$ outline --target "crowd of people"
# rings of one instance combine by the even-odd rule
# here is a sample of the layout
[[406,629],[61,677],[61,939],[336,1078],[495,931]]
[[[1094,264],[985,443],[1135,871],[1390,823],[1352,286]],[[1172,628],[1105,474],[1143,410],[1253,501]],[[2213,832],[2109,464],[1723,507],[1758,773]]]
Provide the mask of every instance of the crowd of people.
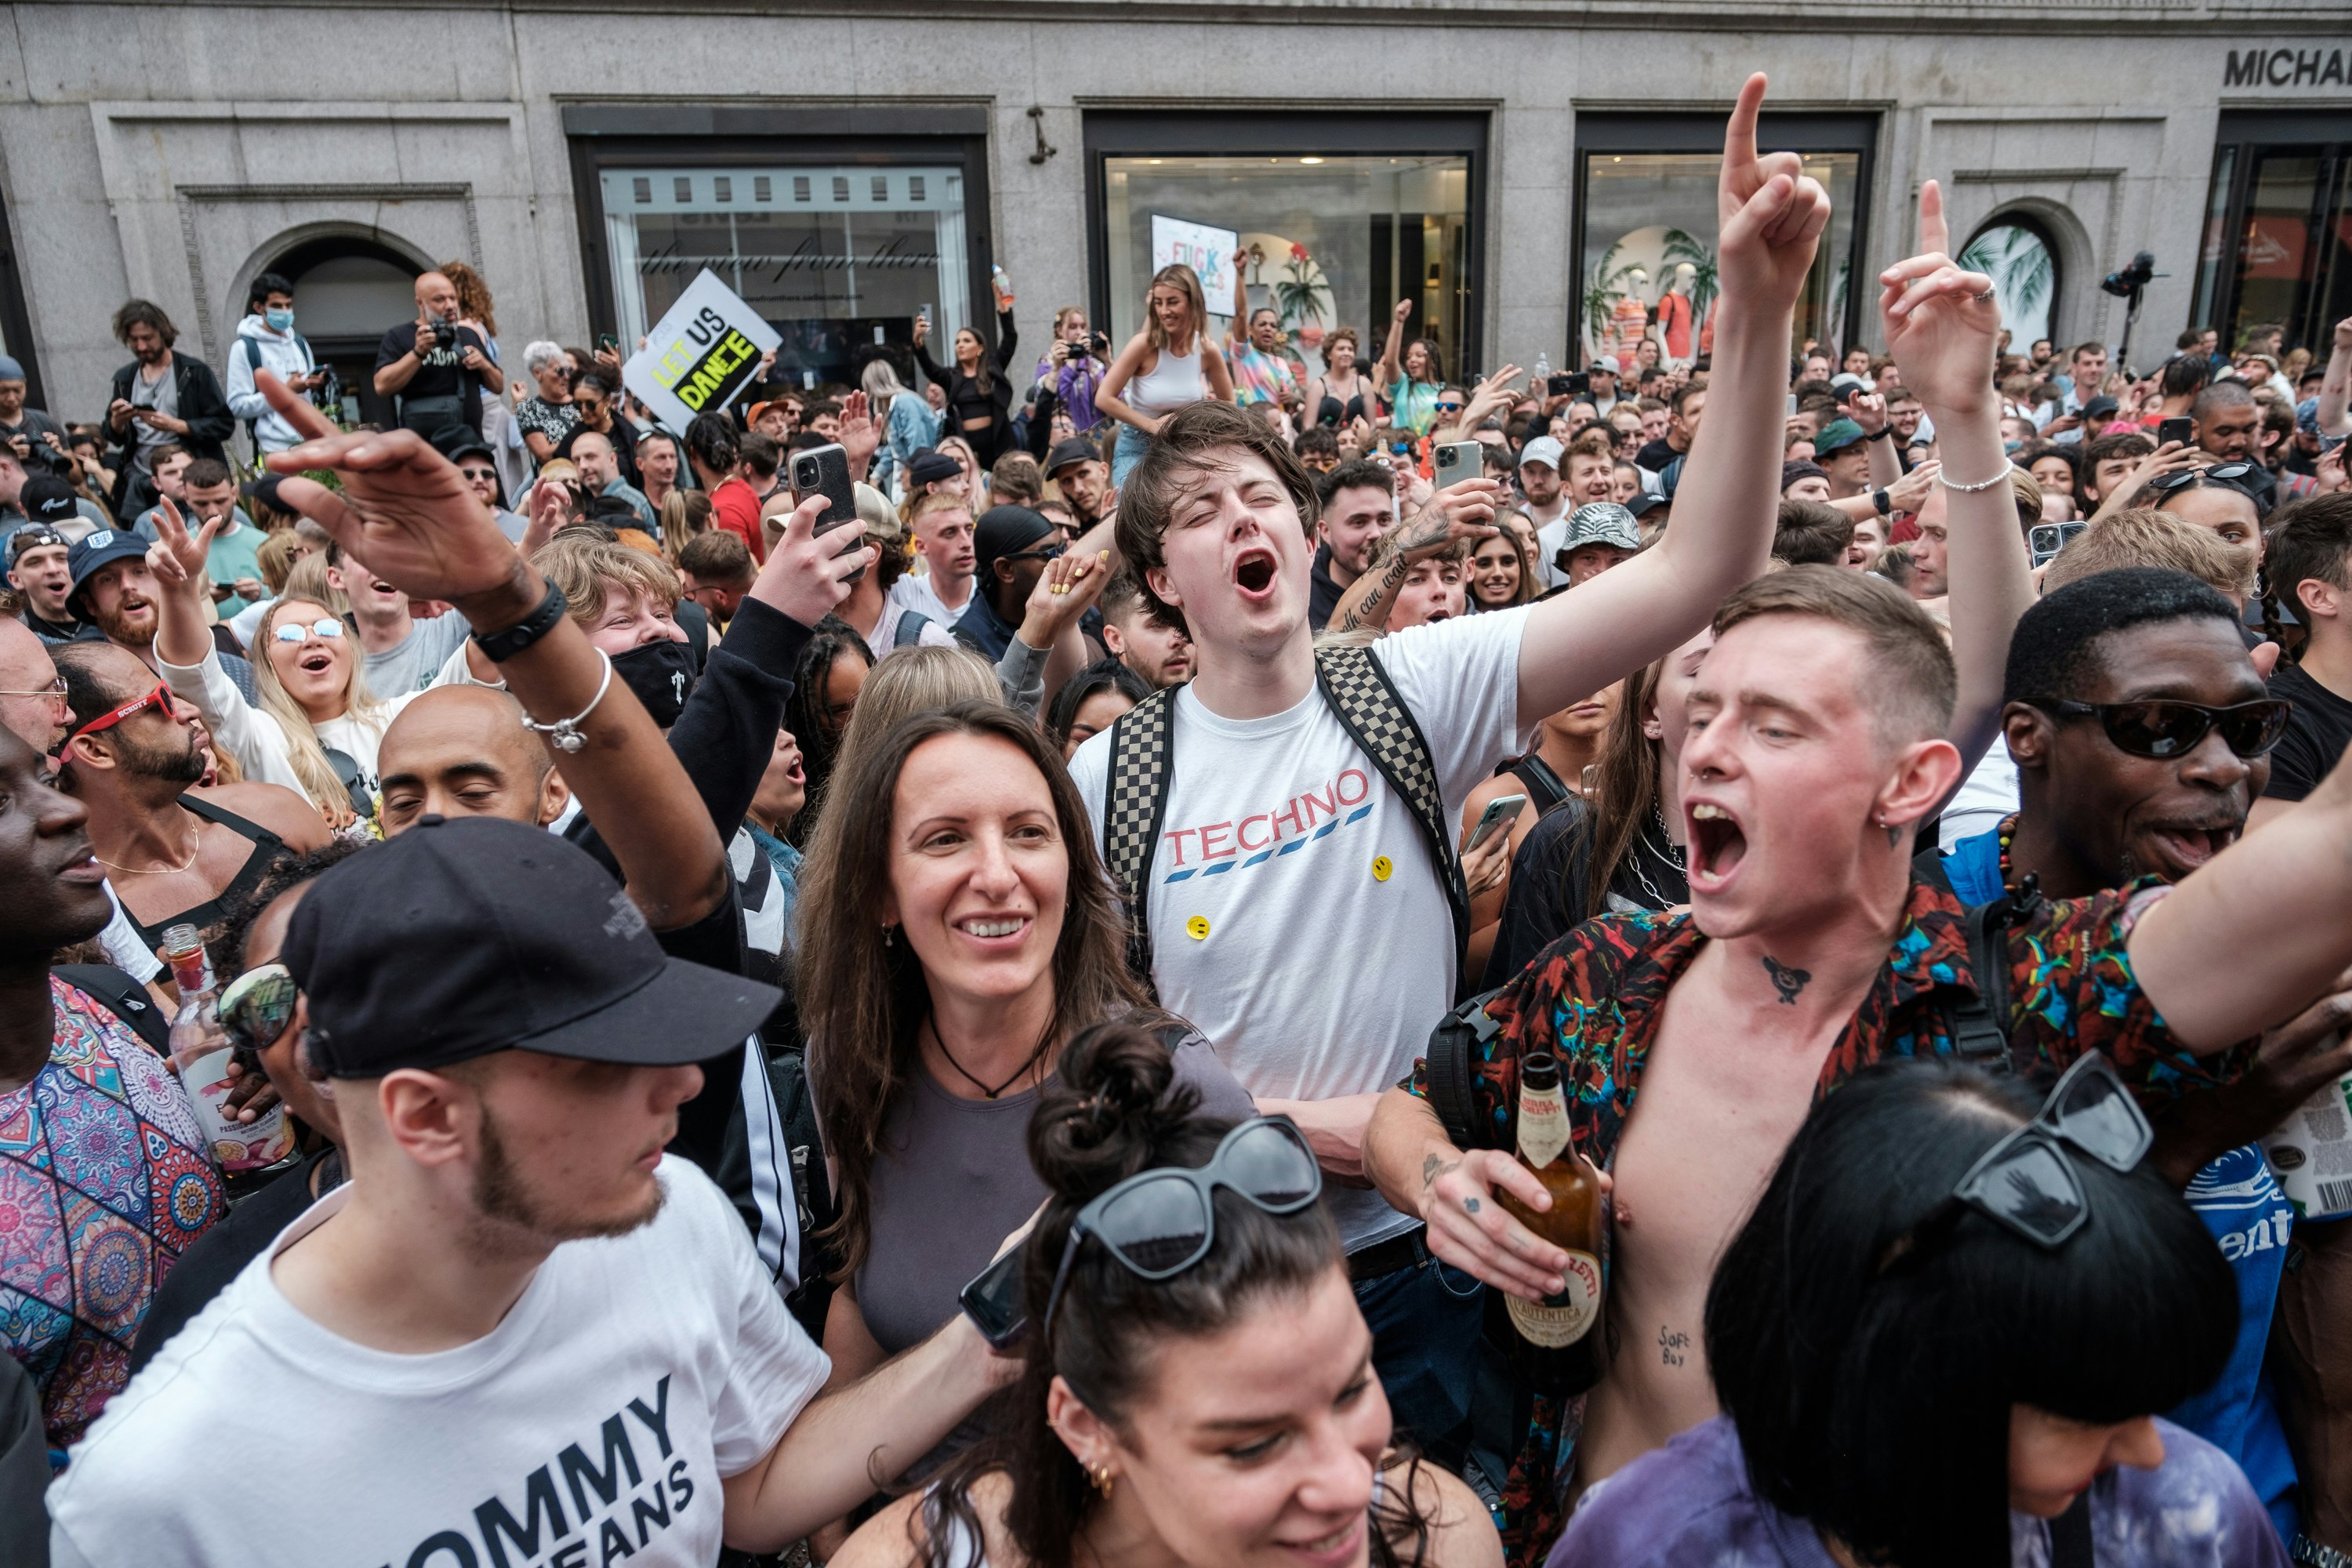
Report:
[[[425,275],[373,372],[389,419],[347,428],[285,279],[263,273],[224,366],[181,354],[165,312],[133,300],[113,323],[131,356],[92,426],[26,407],[22,368],[0,358],[0,871],[14,890],[0,937],[0,1561],[61,1567],[339,1560],[420,1568],[814,1563],[864,1568],[1828,1564],[2246,1567],[2352,1561],[2352,320],[2315,356],[2258,330],[2231,356],[2194,331],[2147,375],[2092,342],[2011,350],[1990,279],[1958,266],[1934,183],[1918,194],[1919,251],[1878,275],[1872,350],[1791,341],[1830,203],[1795,155],[1758,151],[1759,75],[1727,123],[1708,352],[1454,377],[1404,301],[1373,332],[1329,331],[1311,359],[1243,294],[1220,336],[1194,271],[1163,268],[1116,349],[1071,307],[1032,361],[1012,319],[874,348],[853,386],[758,385],[672,431],[626,391],[616,351],[502,345],[488,282],[460,261]],[[1532,1371],[1507,1304],[1567,1302],[1578,1258],[1546,1237],[1521,1096],[1558,1081],[1559,1148],[1603,1194],[1591,1385]],[[793,488],[795,459],[846,468],[856,506]],[[234,1132],[284,1124],[291,1151],[261,1162]],[[235,1479],[184,1483],[200,1451]]]

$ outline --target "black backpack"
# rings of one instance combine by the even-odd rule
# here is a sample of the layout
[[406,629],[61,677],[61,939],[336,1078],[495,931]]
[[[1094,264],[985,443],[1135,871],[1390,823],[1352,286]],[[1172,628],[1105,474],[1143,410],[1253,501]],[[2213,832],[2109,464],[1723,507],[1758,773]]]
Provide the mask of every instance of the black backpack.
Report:
[[[1969,1064],[1997,1074],[2012,1070],[2009,1049],[2010,976],[2005,952],[2007,929],[2029,917],[2041,900],[2031,875],[2018,890],[1987,904],[1967,908],[1966,925],[1970,970],[1978,984],[1973,993],[1954,985],[1942,989],[1942,1002],[1956,1056]],[[1503,986],[1470,998],[1450,1012],[1433,1032],[1424,1056],[1427,1100],[1458,1149],[1505,1147],[1498,1131],[1480,1128],[1475,1112],[1476,1049],[1501,1027],[1486,1010]],[[1914,864],[1918,875],[1948,891],[1950,886],[1931,847]]]
[[156,1053],[168,1058],[170,1021],[144,986],[122,970],[107,963],[55,965],[52,973],[102,1005]]
[[[1355,742],[1412,810],[1447,893],[1456,936],[1457,976],[1465,973],[1470,906],[1430,749],[1415,720],[1367,646],[1318,648],[1315,657],[1318,691]],[[1114,723],[1103,815],[1105,867],[1123,901],[1129,924],[1129,967],[1148,988],[1151,984],[1152,954],[1147,918],[1150,870],[1166,810],[1172,761],[1174,687],[1152,694]]]
[[[257,373],[264,368],[257,340],[241,333],[236,340],[240,353],[247,362],[249,372]],[[306,339],[294,333],[291,340],[301,350],[306,372],[317,369],[315,357]],[[257,432],[257,420],[245,420],[244,426],[258,464],[260,452]]]

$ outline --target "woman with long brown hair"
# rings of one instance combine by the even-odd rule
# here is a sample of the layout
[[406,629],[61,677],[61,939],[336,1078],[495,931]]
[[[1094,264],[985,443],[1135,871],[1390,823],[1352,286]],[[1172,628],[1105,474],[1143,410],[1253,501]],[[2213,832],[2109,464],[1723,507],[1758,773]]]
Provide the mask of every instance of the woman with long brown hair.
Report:
[[1177,1076],[1197,1088],[1204,1113],[1237,1119],[1253,1113],[1249,1100],[1204,1040],[1150,1007],[1125,968],[1125,925],[1097,854],[1089,816],[1060,759],[1030,721],[996,701],[967,701],[908,719],[852,757],[810,844],[800,879],[797,990],[817,1111],[841,1215],[827,1235],[840,1280],[824,1339],[839,1377],[854,1377],[927,1335],[958,1311],[958,1294],[1047,1194],[1025,1152],[1029,1118],[1062,1046],[1087,1025],[1124,1016],[1171,1040]]
[[925,348],[930,323],[928,315],[918,316],[913,328],[912,353],[926,378],[941,386],[946,396],[946,423],[971,444],[982,468],[1012,447],[1010,416],[1014,379],[1007,373],[1018,341],[1013,312],[1009,308],[1000,312],[998,343],[992,351],[973,327],[960,328],[953,336],[951,367],[940,367]]
[[1178,262],[1159,269],[1148,289],[1145,309],[1146,325],[1122,349],[1094,394],[1098,412],[1134,432],[1118,436],[1111,466],[1113,485],[1119,484],[1141,458],[1167,416],[1183,405],[1211,398],[1232,403],[1234,394],[1223,354],[1206,333],[1207,310],[1199,278],[1191,267]]

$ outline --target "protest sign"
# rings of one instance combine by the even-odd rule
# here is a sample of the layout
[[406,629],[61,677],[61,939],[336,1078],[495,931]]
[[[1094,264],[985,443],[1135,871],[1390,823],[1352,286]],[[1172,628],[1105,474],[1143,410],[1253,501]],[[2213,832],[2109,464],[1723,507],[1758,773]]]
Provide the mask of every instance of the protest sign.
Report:
[[682,432],[697,415],[725,409],[757,376],[761,354],[779,346],[781,338],[760,315],[707,268],[699,273],[646,336],[646,344],[623,367],[624,383],[665,426]]
[[1178,262],[1192,267],[1200,280],[1209,312],[1223,316],[1231,310],[1234,282],[1234,264],[1238,237],[1235,232],[1155,214],[1150,216],[1154,271]]

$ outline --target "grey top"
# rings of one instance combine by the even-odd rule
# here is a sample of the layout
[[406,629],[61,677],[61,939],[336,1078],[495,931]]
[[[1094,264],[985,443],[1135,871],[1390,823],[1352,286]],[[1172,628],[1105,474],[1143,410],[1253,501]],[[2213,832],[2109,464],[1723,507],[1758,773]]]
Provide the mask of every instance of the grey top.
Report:
[[[918,1069],[910,1089],[885,1121],[882,1152],[870,1172],[870,1237],[867,1260],[856,1278],[856,1299],[867,1328],[886,1352],[894,1355],[926,1338],[958,1312],[961,1289],[987,1267],[1006,1237],[1027,1221],[1048,1194],[1027,1157],[1026,1134],[1038,1094],[1033,1090],[992,1100],[960,1100]],[[1200,1091],[1202,1116],[1235,1121],[1255,1115],[1255,1104],[1203,1038],[1194,1034],[1174,1047],[1176,1079]]]
[[376,697],[388,700],[422,689],[430,684],[448,658],[470,634],[470,625],[453,608],[437,617],[412,620],[409,635],[392,648],[364,656],[364,673],[370,689]]
[[[149,407],[164,416],[178,418],[177,388],[173,371],[167,365],[157,379],[151,383],[145,379],[146,367],[142,366],[133,374],[130,402],[135,406]],[[182,437],[173,432],[134,421],[139,441],[132,465],[142,473],[152,470],[151,454],[157,447],[180,441]]]

